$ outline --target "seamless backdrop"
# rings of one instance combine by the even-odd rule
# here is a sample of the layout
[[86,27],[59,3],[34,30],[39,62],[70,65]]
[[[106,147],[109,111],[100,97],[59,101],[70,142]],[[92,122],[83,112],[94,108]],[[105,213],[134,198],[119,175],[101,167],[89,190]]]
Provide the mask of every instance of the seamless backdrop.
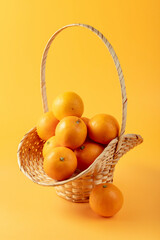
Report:
[[[0,142],[1,149],[0,156],[0,178],[1,186],[0,209],[0,239],[5,240],[13,239],[17,240],[48,239],[66,240],[73,239],[160,239],[159,227],[160,221],[160,164],[159,149],[160,119],[160,64],[159,60],[160,50],[160,2],[156,0],[150,1],[146,0],[122,1],[115,0],[83,1],[71,0],[65,1],[7,0],[1,2],[0,15],[0,27],[1,31],[0,44],[0,67],[1,71],[0,88],[0,106],[1,114],[0,123],[1,127]],[[87,204],[76,204],[68,202],[58,197],[53,188],[38,186],[25,177],[19,170],[17,162],[17,151],[18,145],[23,135],[33,127],[42,113],[42,106],[40,88],[40,67],[42,54],[47,41],[56,30],[65,25],[79,22],[92,25],[103,33],[114,47],[121,64],[125,79],[128,101],[128,108],[126,133],[138,133],[144,138],[144,143],[124,155],[118,164],[115,171],[114,183],[120,188],[124,196],[124,206],[118,214],[110,219],[102,218],[93,213]],[[115,116],[120,124],[122,115],[120,86],[114,64],[104,44],[92,33],[86,29],[78,27],[65,30],[56,38],[51,47],[47,61],[46,76],[48,102],[50,107],[55,96],[64,91],[76,91],[82,98],[85,105],[84,116],[91,117],[97,113],[107,113]]]

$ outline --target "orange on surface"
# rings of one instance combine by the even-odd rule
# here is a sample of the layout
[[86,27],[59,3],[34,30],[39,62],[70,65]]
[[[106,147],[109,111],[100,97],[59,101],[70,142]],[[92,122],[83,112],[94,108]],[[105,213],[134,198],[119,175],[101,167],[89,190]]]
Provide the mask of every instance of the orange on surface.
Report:
[[98,214],[105,217],[110,217],[117,213],[121,208],[123,204],[123,196],[121,192],[116,186],[111,183],[105,183],[97,185],[92,189],[90,196],[89,201],[89,202],[91,209]]
[[61,145],[59,144],[58,144],[55,136],[52,136],[52,137],[48,139],[45,143],[43,147],[43,157],[44,157],[51,151],[52,151],[53,148],[58,147]]
[[72,175],[76,169],[77,165],[77,160],[76,156],[72,150],[68,148],[64,147],[55,147],[49,154],[48,153],[44,159],[43,166],[44,170],[48,176],[56,180],[64,180],[72,176]]
[[89,120],[88,125],[88,129],[89,137],[93,140],[99,143],[104,144],[108,144],[112,139],[116,138],[119,134],[119,125],[117,121],[113,116],[105,114],[97,114]]
[[84,105],[82,100],[79,95],[73,92],[66,92],[62,94],[61,94],[55,98],[54,102],[53,100],[52,109],[54,114],[56,118],[60,120],[67,116],[74,116],[81,117],[81,116],[83,113],[84,109]]
[[104,150],[104,146],[101,145],[97,143],[90,141],[86,141],[78,148],[74,150],[75,154],[76,154],[77,160],[78,163],[77,168],[81,170],[84,170],[90,166],[94,161],[102,152]]
[[40,138],[46,141],[47,140],[54,135],[55,135],[55,129],[59,121],[56,119],[52,112],[52,111],[48,112],[47,112],[42,115],[39,119],[36,126],[37,130],[37,132]]
[[87,128],[85,124],[82,119],[74,116],[70,116],[63,118],[58,124],[55,131],[55,135],[57,139],[57,142],[62,146],[67,147],[73,149],[77,148],[83,144],[86,138],[87,134]]

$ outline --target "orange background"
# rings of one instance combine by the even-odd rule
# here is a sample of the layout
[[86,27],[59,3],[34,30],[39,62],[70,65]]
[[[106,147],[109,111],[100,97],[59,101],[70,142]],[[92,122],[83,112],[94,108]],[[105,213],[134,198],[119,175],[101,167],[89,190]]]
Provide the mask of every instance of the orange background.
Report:
[[[159,142],[160,124],[160,65],[159,61],[160,47],[160,2],[155,0],[151,1],[146,0],[137,1],[115,0],[83,1],[72,0],[62,1],[34,1],[6,0],[1,3],[0,14],[1,35],[0,44],[1,88],[0,86],[1,133],[0,144],[1,148],[0,163],[0,178],[1,186],[0,209],[0,238],[5,240],[12,239],[54,239],[61,240],[78,239],[160,239],[159,227],[160,221],[160,188],[159,184],[160,174]],[[52,34],[60,27],[75,22],[85,23],[93,26],[102,32],[112,44],[119,58],[124,73],[128,99],[128,109],[126,133],[136,133],[142,135],[145,142],[128,153],[121,159],[116,168],[114,182],[121,190],[124,196],[124,205],[120,212],[112,218],[107,219],[98,216],[91,211],[88,204],[77,204],[68,202],[58,197],[53,187],[43,187],[35,184],[27,178],[19,171],[16,154],[19,143],[24,134],[34,126],[42,112],[42,107],[40,91],[40,66],[42,54],[46,43]],[[66,30],[59,35],[54,42],[48,56],[46,77],[48,101],[50,107],[54,97],[59,93],[70,90],[76,92],[84,99],[85,111],[84,115],[90,117],[97,113],[105,112],[114,115],[121,123],[121,100],[120,87],[114,64],[104,44],[92,33],[86,29],[80,28],[72,28]]]

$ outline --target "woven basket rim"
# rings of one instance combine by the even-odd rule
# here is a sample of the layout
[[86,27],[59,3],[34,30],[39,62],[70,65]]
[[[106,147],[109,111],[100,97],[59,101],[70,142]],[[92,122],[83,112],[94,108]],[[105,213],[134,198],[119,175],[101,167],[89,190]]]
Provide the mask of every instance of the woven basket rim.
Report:
[[[18,146],[17,156],[18,160],[18,164],[21,171],[31,180],[36,183],[40,185],[47,186],[57,186],[65,184],[85,176],[90,172],[90,170],[94,168],[94,167],[98,162],[104,154],[105,153],[107,153],[108,149],[112,146],[110,145],[117,144],[118,142],[118,137],[117,137],[110,142],[104,149],[103,151],[94,161],[88,168],[83,171],[79,173],[75,176],[62,181],[56,181],[52,184],[38,182],[33,180],[27,172],[25,171],[24,170],[21,164],[20,151],[24,141],[28,134],[34,130],[36,130],[36,128],[34,126],[32,129],[25,134]],[[140,144],[143,140],[142,137],[140,135],[136,134],[125,134],[123,137],[127,139],[130,138],[136,138],[140,140]]]

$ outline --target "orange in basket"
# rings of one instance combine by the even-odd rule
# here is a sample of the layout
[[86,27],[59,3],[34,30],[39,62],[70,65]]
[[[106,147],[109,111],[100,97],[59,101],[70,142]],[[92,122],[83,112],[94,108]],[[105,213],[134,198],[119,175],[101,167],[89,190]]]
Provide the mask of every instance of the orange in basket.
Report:
[[49,176],[54,179],[59,180],[63,180],[67,179],[72,176],[72,175],[75,171],[77,167],[77,160],[76,156],[72,150],[68,148],[64,147],[55,147],[51,152],[44,157],[43,167],[48,176]]
[[74,116],[81,117],[83,113],[84,109],[84,105],[82,100],[80,97],[80,96],[73,92],[66,92],[62,94],[61,94],[55,98],[52,104],[52,109],[54,114],[57,119],[62,120],[64,117],[69,116]]
[[77,168],[81,170],[84,170],[88,168],[94,161],[103,151],[104,150],[104,146],[90,140],[89,140],[87,141],[86,141],[78,148],[74,150],[74,154],[75,153],[77,158],[78,164]]
[[81,118],[79,118],[75,116],[68,116],[64,118],[58,123],[58,124],[55,131],[55,135],[57,139],[57,140],[61,145],[72,149],[76,149],[78,147],[82,144],[83,144],[86,138],[87,134],[87,129],[86,125]]
[[102,144],[106,144],[106,145],[113,139],[119,136],[119,125],[117,121],[113,116],[106,114],[96,114],[95,116],[91,118],[88,122],[88,127],[89,137],[94,141]]
[[122,123],[120,132],[118,137],[115,137],[107,146],[103,151],[88,168],[81,172],[77,171],[72,175],[69,179],[61,181],[54,180],[48,176],[45,172],[43,168],[43,162],[44,160],[42,152],[45,141],[39,138],[35,127],[25,134],[18,147],[18,163],[21,170],[26,176],[34,182],[41,185],[47,186],[51,186],[55,187],[58,195],[70,201],[75,202],[88,202],[89,200],[90,193],[94,186],[98,184],[112,182],[113,180],[113,174],[115,166],[121,157],[127,152],[143,141],[142,136],[135,134],[130,134],[124,135],[125,131],[127,111],[127,101],[125,84],[123,75],[121,67],[117,56],[113,48],[103,34],[96,29],[91,26],[83,24],[71,24],[63,27],[53,34],[46,46],[43,54],[41,68],[41,88],[43,107],[44,112],[48,112],[48,108],[46,92],[45,77],[45,70],[46,62],[48,51],[53,41],[58,34],[65,29],[78,26],[87,28],[98,36],[104,43],[108,49],[113,59],[118,75],[121,87],[122,101]]

